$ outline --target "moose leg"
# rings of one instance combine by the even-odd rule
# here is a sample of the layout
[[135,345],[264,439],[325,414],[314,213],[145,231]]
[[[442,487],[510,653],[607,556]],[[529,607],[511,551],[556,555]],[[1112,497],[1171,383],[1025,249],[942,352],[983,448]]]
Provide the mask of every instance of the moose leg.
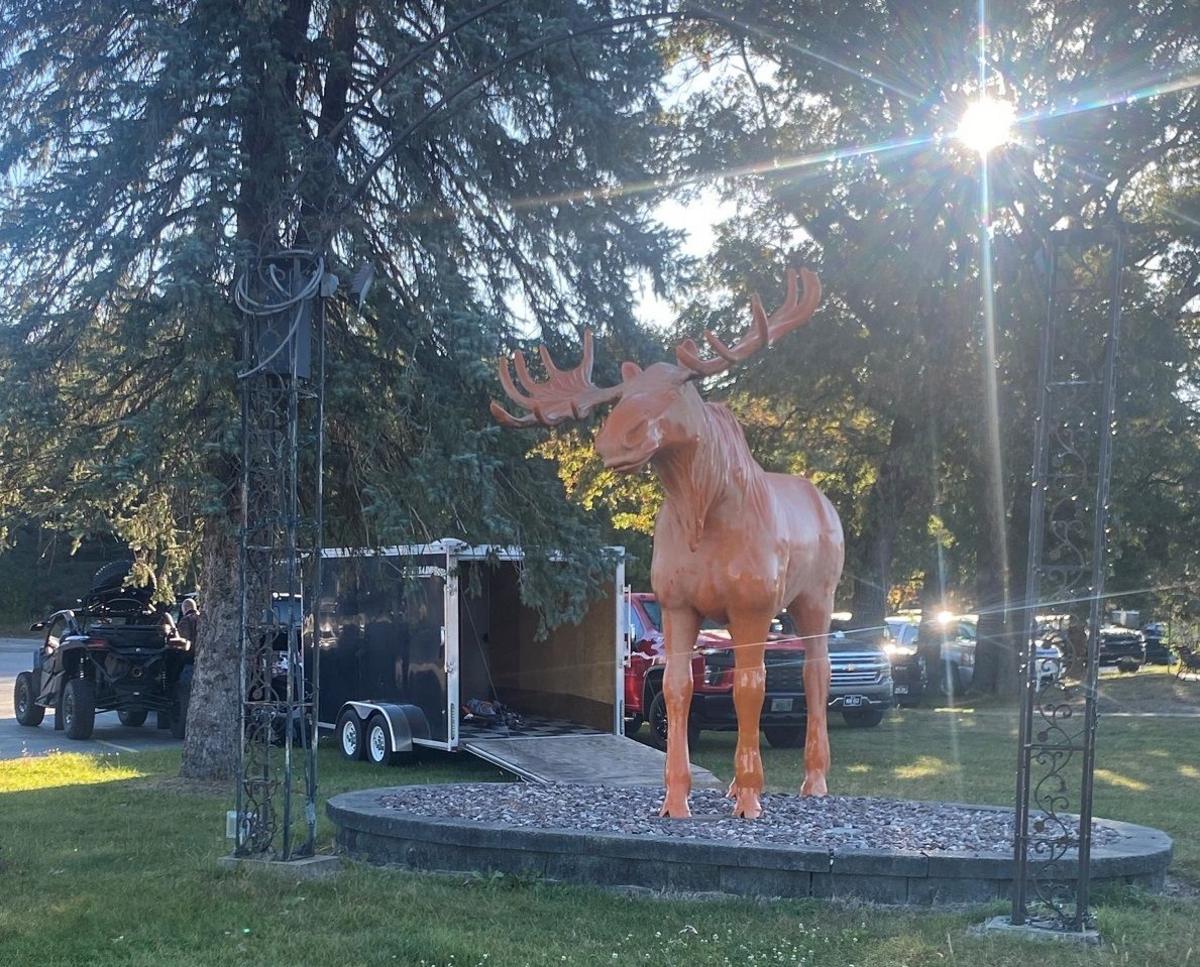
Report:
[[760,796],[764,782],[760,751],[760,719],[765,691],[766,675],[764,661],[766,641],[770,627],[771,615],[749,617],[731,616],[730,630],[734,645],[735,668],[733,693],[738,729],[738,735],[734,763],[735,777],[728,793],[735,800],[732,815],[753,819],[761,816]]
[[690,763],[687,736],[687,725],[690,712],[693,689],[691,673],[691,660],[701,621],[699,615],[689,609],[671,609],[664,612],[664,640],[666,661],[663,679],[663,690],[666,706],[668,731],[665,772],[665,796],[660,816],[685,819],[690,816],[688,801],[691,784]]
[[830,756],[827,727],[827,714],[831,672],[828,651],[827,637],[832,609],[832,601],[813,602],[800,598],[790,606],[789,610],[805,643],[805,661],[803,675],[807,714],[805,754],[805,777],[800,791],[802,796],[822,796],[827,794],[826,778],[830,763]]

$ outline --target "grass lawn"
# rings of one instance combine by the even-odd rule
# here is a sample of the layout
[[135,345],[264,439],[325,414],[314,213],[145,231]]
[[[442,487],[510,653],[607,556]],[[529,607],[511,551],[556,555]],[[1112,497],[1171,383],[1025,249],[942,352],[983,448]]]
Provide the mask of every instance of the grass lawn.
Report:
[[[229,791],[190,787],[174,779],[179,757],[174,752],[96,757],[68,754],[0,763],[0,965],[50,964],[463,965],[643,963],[647,964],[951,965],[1200,964],[1200,900],[1190,888],[1174,899],[1122,894],[1102,899],[1096,911],[1105,943],[1099,952],[974,936],[969,928],[1005,906],[925,911],[815,902],[716,901],[630,896],[505,877],[432,876],[354,866],[328,881],[304,882],[220,871],[214,861],[229,848],[223,833]],[[833,792],[999,803],[1012,801],[1015,715],[1009,709],[907,712],[865,732],[832,725]],[[1097,815],[1156,825],[1176,837],[1174,873],[1184,884],[1200,884],[1200,847],[1192,834],[1200,790],[1200,719],[1121,719],[1102,722],[1096,785]],[[464,757],[428,757],[412,767],[382,771],[342,762],[331,750],[321,750],[322,796],[365,785],[501,779],[497,770]],[[799,752],[765,749],[769,786],[795,790],[801,777]],[[695,759],[719,774],[729,776],[734,737],[705,732]],[[1148,677],[1139,683],[1111,682],[1107,691],[1136,690],[1139,703],[1155,685]],[[1158,687],[1168,705],[1173,703],[1165,676]],[[322,816],[321,839],[327,846],[332,832]]]

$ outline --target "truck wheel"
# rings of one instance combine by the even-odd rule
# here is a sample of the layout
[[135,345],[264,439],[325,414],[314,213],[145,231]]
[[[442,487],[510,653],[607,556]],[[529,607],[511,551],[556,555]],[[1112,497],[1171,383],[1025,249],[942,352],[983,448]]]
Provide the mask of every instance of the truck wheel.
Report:
[[336,729],[337,744],[344,758],[356,761],[364,759],[366,752],[363,722],[352,708],[347,708],[339,718]]
[[188,711],[190,700],[190,681],[182,681],[175,684],[175,705],[170,717],[170,726],[172,737],[181,741],[185,736]]
[[796,748],[804,745],[806,737],[806,724],[797,726],[776,726],[764,727],[763,731],[771,748]]
[[33,675],[29,672],[21,672],[17,677],[14,689],[14,707],[17,720],[21,726],[36,727],[42,722],[45,712],[45,708],[37,704],[33,681]]
[[1124,658],[1119,661],[1117,665],[1119,672],[1124,673],[1136,673],[1140,667],[1141,663],[1137,659],[1131,658]]
[[76,740],[90,739],[94,728],[95,708],[95,684],[86,679],[74,678],[67,681],[62,696],[62,716],[67,737]]
[[119,721],[124,725],[130,727],[140,727],[145,723],[148,713],[147,709],[118,709],[118,715]]
[[844,709],[842,715],[847,725],[852,728],[867,728],[879,726],[884,717],[884,711],[870,708]]
[[[648,715],[652,745],[661,750],[666,751],[668,729],[665,693],[661,690],[654,696]],[[700,734],[700,727],[689,717],[687,728],[687,736],[689,751],[694,750],[698,745]]]
[[365,753],[367,761],[378,766],[393,765],[397,759],[391,747],[390,733],[383,715],[375,712],[368,720],[365,735]]

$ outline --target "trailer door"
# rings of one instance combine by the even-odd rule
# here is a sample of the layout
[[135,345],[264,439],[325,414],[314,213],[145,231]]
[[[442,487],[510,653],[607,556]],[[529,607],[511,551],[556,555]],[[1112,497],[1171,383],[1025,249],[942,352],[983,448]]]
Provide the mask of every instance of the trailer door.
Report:
[[399,640],[406,642],[396,657],[396,677],[402,681],[401,700],[418,708],[423,712],[429,727],[429,739],[414,740],[424,745],[450,749],[458,726],[450,714],[450,691],[448,678],[449,656],[447,651],[446,602],[448,591],[448,563],[446,554],[424,555],[394,559],[401,569],[399,583]]

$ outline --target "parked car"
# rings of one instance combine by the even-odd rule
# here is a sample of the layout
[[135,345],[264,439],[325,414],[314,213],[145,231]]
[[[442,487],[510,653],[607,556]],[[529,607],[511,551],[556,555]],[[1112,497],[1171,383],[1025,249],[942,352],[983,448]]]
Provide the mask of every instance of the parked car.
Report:
[[[1135,672],[1146,661],[1146,647],[1144,635],[1139,631],[1113,624],[1105,624],[1099,629],[1098,658],[1100,666],[1113,665],[1126,672]],[[1059,648],[1062,664],[1082,663],[1082,654],[1086,647],[1086,639],[1081,628],[1076,624],[1076,632],[1072,632],[1071,617],[1064,614],[1037,615],[1039,642]]]
[[157,713],[159,727],[169,726],[175,736],[182,739],[186,721],[186,686],[193,660],[190,642],[177,635],[168,613],[150,605],[155,586],[125,587],[131,564],[120,560],[99,569],[79,610],[60,610],[30,628],[45,633],[41,645],[34,653],[32,670],[19,673],[14,687],[14,706],[19,724],[29,727],[39,726],[47,709],[55,713],[55,728],[64,730],[70,739],[87,739],[92,735],[96,713],[115,709],[124,726],[142,726],[151,710]]
[[[626,730],[631,733],[648,721],[652,743],[665,748],[667,716],[662,684],[665,659],[661,629],[661,612],[653,593],[631,594],[631,647],[625,675]],[[853,727],[876,727],[893,703],[891,668],[882,646],[864,645],[835,632],[829,638],[831,681],[829,708],[839,710],[847,724]],[[772,627],[765,656],[767,679],[761,723],[768,742],[777,748],[803,745],[807,717],[803,681],[805,646],[786,612],[778,617]],[[689,746],[697,741],[702,730],[731,731],[738,727],[733,702],[733,652],[729,630],[710,620],[703,624],[691,657],[693,695],[688,727]]]
[[933,668],[929,668],[919,646],[921,615],[920,611],[906,611],[885,619],[884,646],[892,662],[892,673],[897,686],[897,695],[904,695],[903,705],[918,706],[924,693],[931,687],[944,696],[952,697],[963,693],[971,686],[974,676],[978,614],[941,613],[938,617],[942,638],[939,658]]
[[1154,664],[1170,665],[1173,661],[1173,656],[1168,643],[1165,624],[1159,622],[1151,622],[1141,629],[1145,645],[1145,659],[1147,663]]
[[917,645],[919,622],[906,617],[897,616],[886,618],[882,640],[884,649],[890,660],[896,704],[901,707],[918,707],[929,685],[925,657],[919,654]]
[[1146,661],[1146,648],[1145,639],[1140,631],[1115,625],[1105,625],[1100,628],[1099,639],[1099,665],[1116,665],[1121,671],[1134,672]]

